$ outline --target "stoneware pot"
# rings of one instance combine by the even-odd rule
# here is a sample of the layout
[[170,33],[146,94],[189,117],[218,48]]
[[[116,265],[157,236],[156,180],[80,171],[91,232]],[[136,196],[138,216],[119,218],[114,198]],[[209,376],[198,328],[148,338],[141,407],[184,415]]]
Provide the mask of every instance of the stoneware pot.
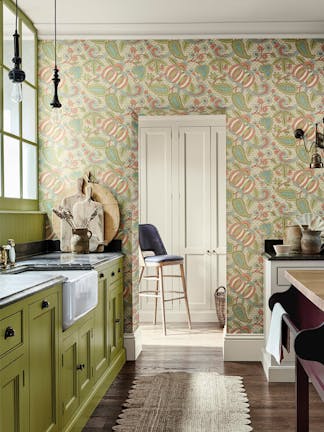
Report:
[[302,231],[299,225],[291,225],[285,227],[284,242],[286,244],[292,245],[291,246],[291,250],[289,250],[293,253],[299,253],[301,250],[301,243]]
[[320,252],[321,246],[321,239],[320,237],[321,231],[318,231],[305,229],[302,233],[301,245],[302,253],[305,254],[317,254]]
[[76,229],[72,229],[71,245],[71,249],[72,253],[77,253],[82,254],[89,253],[89,240],[92,236],[92,232],[86,228],[78,228]]

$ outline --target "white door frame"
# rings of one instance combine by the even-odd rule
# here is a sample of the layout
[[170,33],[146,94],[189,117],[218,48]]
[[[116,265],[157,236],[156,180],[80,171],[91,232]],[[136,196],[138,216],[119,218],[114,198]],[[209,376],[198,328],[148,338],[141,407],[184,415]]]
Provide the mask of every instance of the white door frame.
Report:
[[[202,126],[211,127],[212,139],[216,140],[217,164],[217,181],[216,200],[215,207],[218,209],[217,214],[217,237],[218,243],[215,250],[213,258],[215,262],[213,266],[223,269],[222,275],[216,282],[215,289],[219,285],[226,285],[226,117],[223,113],[216,115],[184,115],[152,116],[139,116],[138,125],[139,134],[138,145],[138,171],[140,175],[140,167],[143,162],[143,150],[141,147],[141,139],[140,134],[141,128],[160,127],[170,127],[170,121],[175,127],[198,126]],[[194,321],[207,322],[217,321],[215,309],[207,312],[209,313],[195,311]],[[171,311],[167,314],[170,322],[185,321],[184,317],[182,313],[171,313]],[[141,320],[150,321],[150,318],[146,319],[146,313],[140,314]],[[139,174],[139,197],[141,196],[140,179]],[[141,210],[139,207],[139,215],[141,218]],[[214,212],[212,211],[211,218]]]

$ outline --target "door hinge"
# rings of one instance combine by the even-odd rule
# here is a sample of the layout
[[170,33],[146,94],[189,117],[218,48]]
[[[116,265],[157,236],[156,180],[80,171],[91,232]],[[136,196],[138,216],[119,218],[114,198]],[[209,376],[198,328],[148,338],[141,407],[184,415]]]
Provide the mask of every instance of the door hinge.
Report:
[[23,370],[22,373],[22,384],[24,388],[25,386],[25,370]]
[[62,367],[64,367],[64,356],[62,353]]

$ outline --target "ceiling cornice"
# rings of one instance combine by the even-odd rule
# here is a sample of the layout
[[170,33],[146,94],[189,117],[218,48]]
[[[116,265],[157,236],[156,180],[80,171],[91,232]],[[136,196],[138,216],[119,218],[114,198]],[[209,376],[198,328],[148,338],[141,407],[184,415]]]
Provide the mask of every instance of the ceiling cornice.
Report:
[[[324,38],[324,21],[269,21],[247,22],[240,21],[226,22],[199,22],[177,23],[60,23],[57,24],[57,39],[124,39],[136,40],[147,39],[184,39],[233,38],[305,38]],[[40,23],[34,22],[35,26],[38,30],[38,35],[39,39],[53,39],[53,23]]]

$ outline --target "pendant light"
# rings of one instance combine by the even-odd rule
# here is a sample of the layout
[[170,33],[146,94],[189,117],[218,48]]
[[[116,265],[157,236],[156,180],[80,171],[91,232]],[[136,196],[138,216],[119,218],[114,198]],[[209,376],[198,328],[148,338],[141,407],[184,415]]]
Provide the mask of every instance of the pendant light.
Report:
[[12,60],[14,64],[14,68],[9,72],[9,79],[12,81],[13,85],[12,89],[11,98],[14,102],[18,103],[22,101],[22,83],[25,79],[25,72],[20,69],[21,62],[21,58],[19,55],[19,35],[17,30],[18,26],[18,0],[16,0],[16,7],[15,28],[15,32],[13,36],[14,40],[14,56]]
[[59,73],[59,71],[57,67],[56,52],[56,0],[54,0],[54,68],[53,70],[54,72],[52,80],[54,84],[54,94],[52,102],[49,104],[54,108],[61,108],[62,106],[58,98],[58,86],[60,82]]

